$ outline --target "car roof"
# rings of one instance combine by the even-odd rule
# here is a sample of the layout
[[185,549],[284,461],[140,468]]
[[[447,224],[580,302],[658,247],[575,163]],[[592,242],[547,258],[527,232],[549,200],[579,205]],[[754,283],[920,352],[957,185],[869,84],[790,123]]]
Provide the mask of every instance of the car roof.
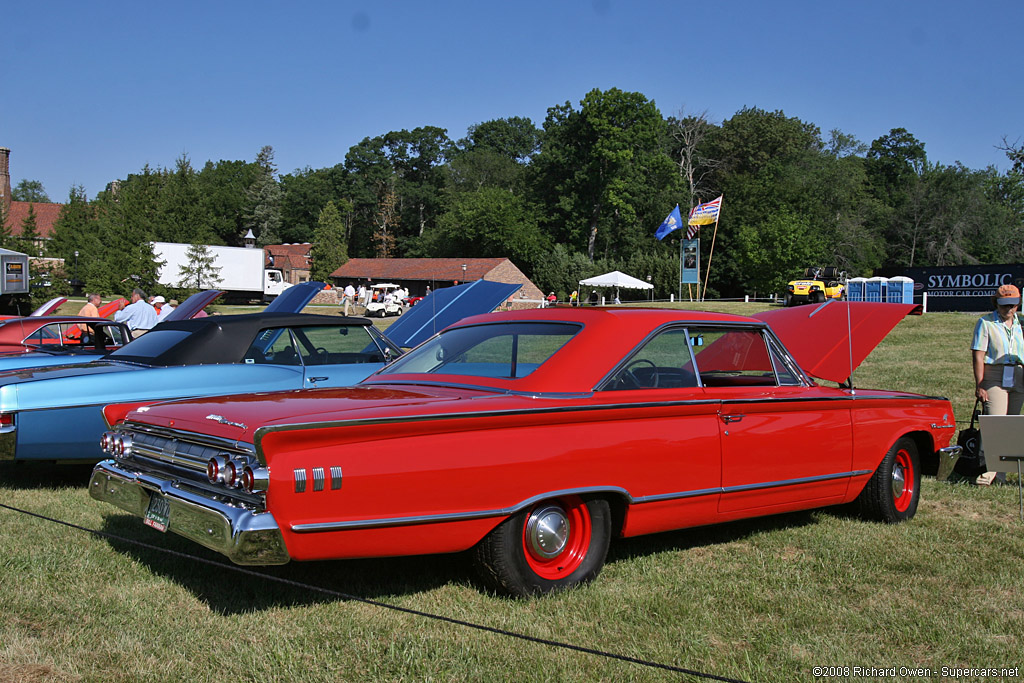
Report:
[[[197,319],[163,322],[138,340],[141,344],[133,342],[108,355],[109,359],[159,366],[188,365],[239,362],[259,331],[268,328],[323,326],[372,326],[372,322],[366,318],[292,313],[255,313],[251,314],[209,316]],[[175,332],[187,332],[171,344],[164,346],[155,354],[147,354],[134,350],[150,348],[155,340],[152,335],[164,338]]]
[[[766,328],[766,322],[745,316],[678,309],[599,307],[584,306],[518,310],[485,314],[468,317],[446,328],[452,330],[468,326],[520,322],[543,322],[578,324],[582,329],[540,367],[526,377],[513,380],[489,378],[477,378],[463,383],[529,392],[584,392],[592,390],[607,373],[655,330],[669,324],[727,325]],[[412,373],[402,374],[386,372],[369,377],[365,383],[413,382],[446,383],[445,376]]]

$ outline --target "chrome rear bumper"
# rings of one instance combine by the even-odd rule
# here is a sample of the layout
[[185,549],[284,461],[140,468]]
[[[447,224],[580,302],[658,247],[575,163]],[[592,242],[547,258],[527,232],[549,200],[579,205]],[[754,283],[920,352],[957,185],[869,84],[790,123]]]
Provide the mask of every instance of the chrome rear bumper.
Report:
[[114,460],[104,460],[96,465],[90,479],[89,490],[91,497],[114,505],[140,518],[144,518],[152,495],[160,495],[166,500],[170,508],[168,530],[223,554],[238,565],[270,565],[285,564],[290,560],[277,522],[269,512],[255,513],[247,509],[226,504],[183,489],[174,481],[127,469]]

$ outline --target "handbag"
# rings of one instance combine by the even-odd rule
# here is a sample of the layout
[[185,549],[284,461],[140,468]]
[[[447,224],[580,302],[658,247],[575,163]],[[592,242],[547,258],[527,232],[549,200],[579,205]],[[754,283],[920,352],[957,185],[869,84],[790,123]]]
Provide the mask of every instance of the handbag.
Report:
[[973,478],[987,471],[985,460],[981,448],[981,438],[980,429],[976,426],[980,413],[981,398],[976,400],[969,428],[960,431],[956,442],[963,450],[953,470],[962,476]]

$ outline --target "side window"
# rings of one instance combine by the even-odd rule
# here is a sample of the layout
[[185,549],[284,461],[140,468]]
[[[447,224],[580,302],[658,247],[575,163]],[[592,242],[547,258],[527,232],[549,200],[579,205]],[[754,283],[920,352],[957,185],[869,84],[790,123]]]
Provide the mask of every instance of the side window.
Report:
[[262,330],[258,335],[243,357],[243,363],[290,365],[294,366],[301,365],[301,361],[299,355],[296,351],[290,331],[284,328]]
[[340,325],[336,326],[315,326],[294,328],[293,331],[298,344],[298,350],[304,365],[374,363],[383,363],[385,360],[382,353],[371,337],[367,327],[361,326]]
[[691,341],[701,382],[706,387],[751,386],[776,386],[775,370],[763,335],[759,330],[708,328],[690,330]]
[[665,330],[649,340],[621,365],[620,369],[605,383],[602,390],[621,390],[651,388],[675,388],[698,387],[697,379],[692,368],[686,329],[679,328]]

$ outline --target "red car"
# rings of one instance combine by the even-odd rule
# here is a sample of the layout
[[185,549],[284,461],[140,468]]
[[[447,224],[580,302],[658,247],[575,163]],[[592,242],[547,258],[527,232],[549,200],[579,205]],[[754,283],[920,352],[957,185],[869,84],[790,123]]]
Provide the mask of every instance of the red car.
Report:
[[19,354],[42,351],[53,353],[63,352],[105,353],[116,349],[132,340],[132,336],[125,325],[102,318],[48,315],[44,317],[16,317],[0,321],[0,355]]
[[[916,514],[921,473],[960,448],[948,445],[956,423],[948,400],[900,392],[853,389],[847,380],[858,363],[913,306],[831,302],[819,308],[779,309],[754,318],[675,310],[583,308],[549,308],[474,316],[453,325],[355,387],[209,398],[160,404],[137,410],[101,440],[113,458],[97,464],[90,482],[91,495],[135,514],[157,529],[174,531],[244,564],[469,551],[486,584],[516,596],[543,593],[587,582],[597,576],[613,538],[854,502],[865,518],[895,524]],[[824,387],[807,374],[845,384]]]

